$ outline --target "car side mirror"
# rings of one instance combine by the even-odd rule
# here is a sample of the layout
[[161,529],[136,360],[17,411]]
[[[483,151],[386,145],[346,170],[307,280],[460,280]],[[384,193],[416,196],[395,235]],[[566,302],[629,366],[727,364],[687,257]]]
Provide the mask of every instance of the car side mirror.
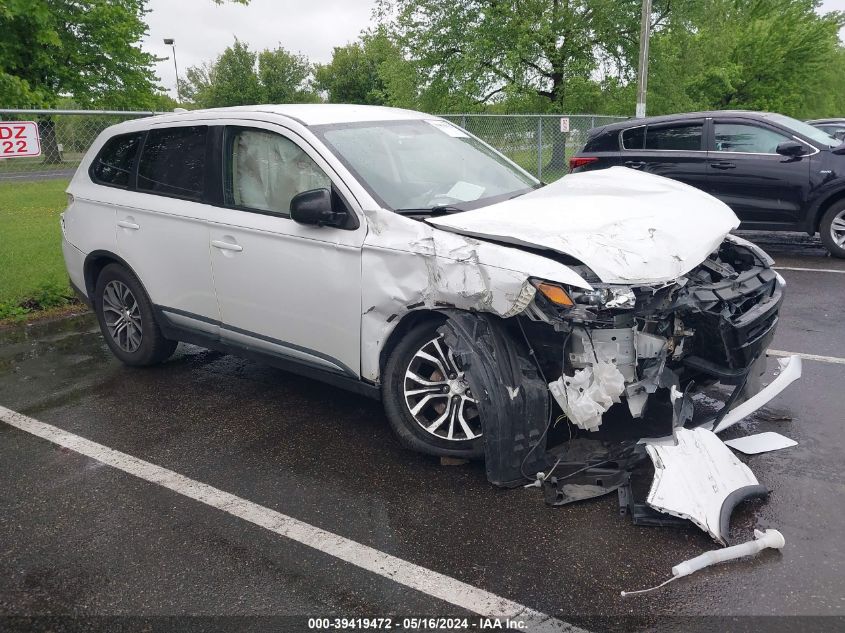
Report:
[[321,227],[327,226],[347,228],[349,224],[349,212],[335,201],[331,191],[326,188],[320,188],[299,193],[292,198],[290,204],[290,218],[301,224]]
[[807,149],[805,145],[796,141],[785,141],[776,146],[776,152],[781,155],[794,158],[802,156],[807,153]]

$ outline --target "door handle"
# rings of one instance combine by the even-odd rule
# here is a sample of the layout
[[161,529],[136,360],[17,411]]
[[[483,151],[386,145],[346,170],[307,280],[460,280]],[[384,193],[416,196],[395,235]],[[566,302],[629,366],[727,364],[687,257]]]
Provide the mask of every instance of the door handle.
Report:
[[736,168],[736,164],[732,162],[723,161],[721,162],[717,162],[709,164],[712,168],[724,170],[728,169],[732,169]]
[[623,164],[627,167],[634,169],[639,169],[643,168],[646,164],[646,162],[642,161],[627,161]]
[[136,223],[126,220],[117,221],[117,225],[122,228],[133,230],[137,230],[141,227]]
[[211,243],[212,246],[219,249],[237,252],[243,252],[243,247],[237,244],[220,240],[212,240]]

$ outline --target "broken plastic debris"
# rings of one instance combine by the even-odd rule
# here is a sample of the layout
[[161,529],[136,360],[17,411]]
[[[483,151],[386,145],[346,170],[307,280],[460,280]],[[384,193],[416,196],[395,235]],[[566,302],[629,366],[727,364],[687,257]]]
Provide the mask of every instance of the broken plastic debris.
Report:
[[729,530],[730,515],[735,505],[744,499],[755,496],[763,496],[769,492],[760,484],[750,469],[738,459],[728,447],[712,432],[702,428],[688,429],[680,427],[674,430],[674,443],[668,443],[666,438],[644,441],[646,451],[654,464],[655,474],[646,500],[648,505],[661,512],[690,520],[713,537],[716,542],[725,545]]
[[785,539],[779,531],[774,529],[768,529],[764,532],[754,530],[755,539],[747,542],[722,549],[708,551],[694,558],[680,563],[672,568],[672,577],[659,585],[647,589],[627,592],[622,591],[620,595],[624,596],[648,592],[664,586],[674,580],[691,574],[699,570],[714,564],[756,554],[766,548],[781,549],[785,546]]
[[724,443],[734,449],[746,454],[750,455],[773,451],[797,445],[796,441],[775,432],[765,432],[757,434],[724,441]]
[[570,422],[583,429],[593,431],[601,425],[603,414],[615,403],[620,402],[620,396],[624,389],[624,376],[613,363],[600,361],[589,367],[576,371],[572,377],[563,376],[548,385],[550,391]]
[[751,413],[764,406],[794,381],[801,377],[802,371],[802,362],[799,356],[792,356],[777,360],[780,367],[780,373],[770,384],[755,395],[729,412],[713,430],[715,434],[732,426]]

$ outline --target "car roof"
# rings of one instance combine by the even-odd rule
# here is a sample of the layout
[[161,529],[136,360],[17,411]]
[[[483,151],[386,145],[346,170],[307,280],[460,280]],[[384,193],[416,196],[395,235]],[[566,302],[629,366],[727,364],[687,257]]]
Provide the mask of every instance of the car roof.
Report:
[[826,118],[822,119],[809,120],[805,122],[812,124],[823,124],[827,123],[834,124],[845,124],[845,118]]
[[432,115],[411,110],[381,106],[350,104],[264,104],[258,105],[241,106],[182,111],[157,115],[146,120],[157,124],[197,118],[208,119],[216,116],[235,117],[240,114],[246,115],[265,114],[278,115],[290,118],[306,126],[330,124],[393,120],[409,120],[438,118]]
[[704,111],[681,113],[641,118],[642,119],[628,119],[624,121],[609,124],[596,129],[604,132],[640,126],[712,117],[721,117],[728,116],[732,117],[753,119],[768,118],[776,114],[762,111],[734,110],[719,110],[715,111]]

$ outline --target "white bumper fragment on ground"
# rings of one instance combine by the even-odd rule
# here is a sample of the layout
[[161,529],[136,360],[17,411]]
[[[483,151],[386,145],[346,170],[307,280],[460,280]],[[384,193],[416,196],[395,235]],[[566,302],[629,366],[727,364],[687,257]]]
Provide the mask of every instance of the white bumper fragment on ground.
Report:
[[702,428],[688,429],[680,427],[675,429],[674,436],[645,441],[646,450],[655,467],[655,473],[647,499],[648,505],[661,512],[690,520],[712,536],[716,542],[726,546],[731,511],[738,502],[749,497],[766,495],[768,491],[760,484],[755,476],[714,433]]
[[728,446],[745,454],[751,455],[774,451],[798,445],[796,441],[775,432],[764,432],[761,433],[728,440],[724,442]]
[[713,430],[715,434],[732,426],[751,413],[764,406],[794,381],[801,377],[802,371],[802,362],[799,356],[791,356],[787,358],[779,358],[780,373],[770,384],[758,393],[730,411]]

